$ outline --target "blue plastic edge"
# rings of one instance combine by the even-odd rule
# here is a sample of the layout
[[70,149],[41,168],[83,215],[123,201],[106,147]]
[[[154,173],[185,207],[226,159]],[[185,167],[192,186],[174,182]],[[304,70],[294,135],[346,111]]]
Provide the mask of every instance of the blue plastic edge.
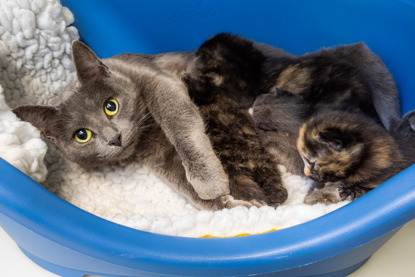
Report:
[[415,166],[411,167],[364,196],[342,208],[312,221],[293,227],[265,234],[238,238],[216,239],[207,239],[185,238],[160,235],[135,230],[106,221],[79,209],[55,196],[6,162],[0,160],[0,171],[2,178],[0,182],[0,209],[2,213],[30,230],[63,246],[104,261],[149,272],[157,272],[163,274],[192,275],[197,270],[199,276],[217,276],[258,274],[284,270],[330,258],[360,246],[397,228],[415,217]]

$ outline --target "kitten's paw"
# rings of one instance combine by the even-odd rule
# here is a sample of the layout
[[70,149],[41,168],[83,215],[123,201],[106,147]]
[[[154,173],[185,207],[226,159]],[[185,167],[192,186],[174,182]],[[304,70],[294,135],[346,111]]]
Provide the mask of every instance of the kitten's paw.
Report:
[[288,197],[288,193],[286,189],[281,185],[277,186],[274,186],[272,190],[273,191],[266,191],[267,199],[267,204],[270,206],[276,207],[280,205],[285,202]]
[[371,189],[364,188],[360,186],[353,186],[355,187],[343,188],[345,187],[339,188],[339,193],[342,200],[352,201],[358,198],[367,193]]
[[331,188],[315,189],[309,194],[305,197],[304,203],[307,204],[311,205],[319,203],[328,204],[336,203],[342,201],[342,199],[340,196],[339,190],[338,188],[330,187]]
[[187,175],[189,181],[200,198],[204,200],[212,200],[224,195],[228,195],[230,193],[229,182],[228,176],[225,173],[222,166],[218,160],[219,165],[215,167],[216,166],[206,166],[201,170],[195,171],[197,170],[190,171]]
[[250,200],[249,203],[250,203],[254,206],[259,207],[266,206],[268,205],[266,201],[254,200]]
[[305,197],[304,202],[305,204],[312,205],[319,203],[320,203],[324,202],[324,198],[320,190],[316,189],[309,194]]

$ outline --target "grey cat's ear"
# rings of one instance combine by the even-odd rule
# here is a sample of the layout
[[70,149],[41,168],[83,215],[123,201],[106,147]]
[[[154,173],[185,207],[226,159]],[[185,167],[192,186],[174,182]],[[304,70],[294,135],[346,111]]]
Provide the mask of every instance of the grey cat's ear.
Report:
[[87,84],[92,83],[103,78],[110,76],[110,72],[107,66],[96,56],[94,52],[83,43],[79,41],[74,41],[72,44],[72,55],[76,70],[79,81],[83,84]]
[[328,144],[336,150],[339,151],[343,149],[347,144],[346,138],[345,138],[340,130],[336,128],[327,128],[319,133],[319,136],[322,141]]
[[13,111],[21,120],[29,122],[42,132],[45,137],[51,138],[55,137],[55,124],[57,117],[58,113],[57,109],[51,106],[26,105],[27,106],[20,106],[14,109]]

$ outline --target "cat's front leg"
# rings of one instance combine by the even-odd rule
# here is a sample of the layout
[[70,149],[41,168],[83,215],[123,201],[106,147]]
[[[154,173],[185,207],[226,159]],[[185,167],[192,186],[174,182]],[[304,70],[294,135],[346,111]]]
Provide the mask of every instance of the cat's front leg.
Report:
[[145,165],[147,166],[175,191],[186,198],[191,203],[196,207],[200,209],[211,210],[217,210],[225,208],[232,208],[238,206],[243,206],[247,207],[256,206],[260,206],[260,204],[253,201],[249,201],[239,200],[228,194],[217,197],[213,199],[202,199],[195,190],[193,185],[189,182],[181,159],[174,147],[167,141],[167,138],[161,135],[158,140],[153,140],[151,147],[143,147],[140,152],[140,160],[145,161]]
[[184,166],[187,178],[200,198],[205,200],[214,199],[230,193],[228,176],[225,173],[221,163],[214,152],[210,141],[205,132],[205,126],[197,108],[190,99],[186,88],[183,83],[173,78],[160,76],[156,88],[151,91],[143,95],[147,103],[148,109],[178,153]]

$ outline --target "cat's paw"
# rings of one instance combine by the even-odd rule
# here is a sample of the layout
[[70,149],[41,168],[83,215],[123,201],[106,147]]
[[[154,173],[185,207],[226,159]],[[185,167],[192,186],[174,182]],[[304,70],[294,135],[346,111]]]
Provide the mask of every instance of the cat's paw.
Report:
[[322,193],[317,189],[315,189],[305,197],[304,202],[305,204],[312,205],[323,202],[324,200]]
[[367,193],[371,189],[360,187],[362,186],[356,186],[352,187],[346,188],[343,187],[339,188],[339,193],[342,200],[352,201],[358,198]]
[[218,198],[220,205],[223,208],[229,208],[227,209],[233,208],[239,206],[243,206],[249,208],[253,206],[257,206],[261,205],[262,206],[259,201],[253,200],[249,201],[241,200],[234,199],[234,197],[230,195],[225,195]]
[[319,203],[328,204],[336,203],[342,201],[342,199],[340,196],[339,189],[335,187],[328,187],[330,188],[315,189],[309,194],[305,197],[304,203],[307,204],[311,205]]
[[250,200],[249,203],[250,203],[254,206],[259,207],[266,206],[269,204],[265,201],[257,200]]
[[267,196],[267,201],[266,201],[269,206],[277,207],[278,206],[285,202],[288,197],[288,193],[286,189],[281,185],[274,185],[271,191],[268,189],[265,193]]
[[191,170],[187,173],[187,177],[189,181],[200,198],[204,200],[212,200],[224,195],[228,195],[230,193],[229,182],[228,176],[225,173],[222,166],[219,161],[217,166],[207,163],[204,165],[202,170]]

